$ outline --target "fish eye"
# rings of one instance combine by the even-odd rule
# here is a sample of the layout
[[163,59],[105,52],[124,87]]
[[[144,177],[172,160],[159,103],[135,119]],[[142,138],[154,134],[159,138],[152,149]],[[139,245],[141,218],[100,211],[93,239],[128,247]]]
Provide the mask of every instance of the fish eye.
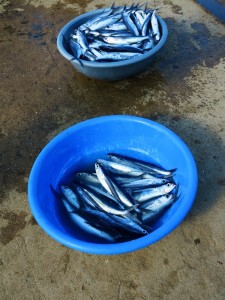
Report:
[[169,183],[167,183],[168,188],[171,184]]
[[166,197],[169,198],[169,194],[166,194]]

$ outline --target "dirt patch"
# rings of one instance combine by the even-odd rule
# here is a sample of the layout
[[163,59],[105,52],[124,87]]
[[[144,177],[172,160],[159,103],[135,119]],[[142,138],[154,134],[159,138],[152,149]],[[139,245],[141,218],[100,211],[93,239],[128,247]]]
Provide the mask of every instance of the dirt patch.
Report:
[[25,219],[27,215],[27,213],[25,212],[21,212],[17,214],[12,212],[13,211],[0,211],[0,218],[7,221],[7,225],[3,227],[0,228],[0,242],[4,245],[8,244],[10,241],[14,239],[14,238],[17,234],[20,231],[26,226],[26,222]]

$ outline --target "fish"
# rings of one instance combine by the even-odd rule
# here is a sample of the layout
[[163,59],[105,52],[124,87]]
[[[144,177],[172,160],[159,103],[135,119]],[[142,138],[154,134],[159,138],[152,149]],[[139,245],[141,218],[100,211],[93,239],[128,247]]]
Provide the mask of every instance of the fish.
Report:
[[[97,207],[106,212],[111,214],[120,215],[125,215],[129,213],[129,211],[133,209],[133,207],[128,209],[121,209],[117,204],[117,208],[115,205],[113,207],[111,203],[107,202],[104,201],[103,198],[101,199],[86,189],[77,185],[74,184],[77,191],[82,199],[83,200],[87,203],[87,207],[92,206],[96,208]],[[94,205],[90,205],[90,203],[92,204]]]
[[99,158],[94,162],[93,167],[90,173],[83,171],[75,173],[69,183],[65,183],[60,186],[60,192],[57,192],[50,184],[50,187],[55,197],[62,202],[69,219],[87,233],[103,239],[107,242],[129,241],[140,237],[144,237],[154,230],[154,224],[174,203],[180,197],[179,192],[179,183],[173,177],[175,168],[171,170],[167,170],[160,166],[128,156],[122,155],[118,153],[107,153],[108,159]]
[[156,15],[156,10],[154,10],[154,12],[152,14],[151,19],[151,23],[153,35],[154,36],[156,41],[159,41],[160,39],[160,32],[158,22]]
[[116,23],[115,23],[104,28],[107,30],[114,31],[122,31],[127,30],[127,29],[126,25],[122,22],[118,22]]
[[110,17],[109,16],[96,21],[97,22],[93,23],[89,26],[87,27],[92,31],[101,29],[114,24],[115,23],[121,18],[121,15],[119,14],[115,15],[114,15]]
[[70,39],[70,46],[72,51],[75,58],[79,59],[83,52],[82,48],[81,48],[80,44],[72,39]]
[[100,211],[87,208],[83,210],[84,214],[86,214],[90,216],[96,221],[105,226],[111,230],[113,228],[117,230],[121,230],[126,232],[126,234],[131,234],[147,235],[148,231],[144,228],[137,224],[135,222],[128,219],[120,216],[112,215],[108,214],[105,212]]
[[133,45],[126,44],[122,45],[114,45],[112,44],[110,45],[106,43],[101,43],[100,45],[99,43],[99,48],[103,50],[111,52],[111,51],[120,52],[130,52],[139,53],[143,53],[143,50]]
[[116,182],[112,180],[108,175],[107,177],[105,170],[102,168],[101,163],[101,162],[97,161],[95,164],[96,173],[101,183],[105,188],[108,192],[121,202],[127,207],[132,208],[130,207],[134,207],[135,203],[134,204],[131,198],[121,189],[119,187],[116,183]]
[[149,175],[151,177],[144,179],[138,179],[134,181],[135,180],[127,182],[121,185],[125,188],[130,188],[135,189],[140,188],[138,189],[149,187],[151,186],[162,185],[169,182],[167,179],[161,178],[156,177]]
[[127,44],[132,44],[145,41],[150,39],[150,37],[148,36],[140,36],[124,37],[118,37],[111,36],[107,37],[103,37],[103,40],[108,43],[111,44],[116,44],[120,45]]
[[[118,237],[114,236],[105,230],[103,226],[96,226],[91,220],[87,220],[86,217],[86,215],[81,211],[78,211],[70,213],[70,217],[73,222],[84,231],[88,233],[89,234],[99,237],[109,242],[115,242],[115,241]],[[118,236],[121,237],[121,235]]]
[[150,229],[148,227],[148,232],[145,228],[138,224],[134,221],[128,218],[124,218],[120,216],[112,215],[111,217],[117,224],[114,226],[117,228],[125,229],[125,230],[129,231],[143,235],[147,235],[149,233]]
[[109,171],[116,174],[121,175],[128,175],[132,177],[132,176],[134,177],[142,175],[144,172],[139,168],[125,164],[120,163],[112,161],[102,160],[104,159],[98,159],[97,162],[100,166],[101,165]]
[[[154,10],[148,9],[147,4],[133,4],[130,6],[117,6],[113,5],[103,11],[73,30],[70,35],[71,41],[67,42],[67,47],[74,56],[71,61],[76,60],[83,66],[82,60],[85,60],[93,62],[113,62],[127,60],[135,58],[138,55],[143,54],[155,47],[161,38],[160,27],[156,13],[157,7]],[[94,52],[100,50],[106,51],[102,53]],[[133,48],[126,49],[127,45]],[[100,46],[101,42],[105,44],[104,46]],[[129,53],[131,52],[136,54]]]
[[84,30],[88,27],[92,25],[92,24],[97,22],[103,18],[104,18],[110,15],[113,11],[113,7],[112,7],[109,9],[107,8],[102,12],[98,14],[83,24],[79,27],[81,29],[79,30]]
[[151,17],[152,13],[150,12],[148,12],[145,17],[144,20],[141,30],[141,35],[144,36],[148,35],[149,23],[151,21]]
[[61,190],[63,194],[66,199],[66,200],[70,205],[74,209],[80,209],[80,207],[81,205],[78,197],[71,188],[65,185],[61,185]]
[[77,43],[81,45],[80,46],[83,50],[85,53],[88,49],[89,51],[89,47],[85,34],[79,29],[76,30]]
[[100,183],[96,174],[96,173],[79,172],[73,176],[73,180],[74,180],[82,184],[86,184],[86,185],[90,184],[96,186],[97,188],[104,189]]
[[142,215],[141,219],[144,224],[147,223],[149,223],[156,219],[161,214],[166,211],[165,210],[165,209],[172,205],[179,197],[178,197],[174,194],[167,194],[158,198],[151,202],[146,206],[142,207],[145,211]]
[[129,31],[135,36],[138,36],[139,35],[139,31],[137,27],[136,26],[136,25],[131,18],[129,13],[125,12],[122,13],[122,18],[124,22],[124,23]]
[[143,171],[141,172],[144,173],[148,173],[160,176],[167,178],[167,177],[171,177],[172,175],[176,170],[176,168],[170,170],[166,170],[155,164],[131,158],[126,156],[120,155],[113,153],[109,153],[108,155],[112,161],[126,165],[132,168],[136,168]]
[[174,188],[175,190],[176,184],[174,183],[170,183],[170,182],[163,185],[156,187],[143,189],[141,190],[134,190],[132,194],[134,199],[139,202],[142,202],[147,200],[152,199],[159,196],[167,194],[173,190]]

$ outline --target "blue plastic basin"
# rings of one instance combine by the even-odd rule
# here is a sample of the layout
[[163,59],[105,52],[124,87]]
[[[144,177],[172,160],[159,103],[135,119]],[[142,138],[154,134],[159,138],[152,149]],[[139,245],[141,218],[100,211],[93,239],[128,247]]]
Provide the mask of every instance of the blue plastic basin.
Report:
[[97,79],[104,80],[117,80],[126,78],[132,76],[141,72],[145,70],[153,60],[158,51],[162,48],[165,43],[167,39],[168,34],[168,30],[166,25],[164,21],[159,17],[158,18],[159,24],[161,31],[162,36],[159,42],[155,47],[144,54],[134,58],[122,61],[116,62],[94,62],[82,60],[83,66],[75,60],[72,61],[73,57],[69,51],[64,39],[63,36],[67,39],[74,30],[91,18],[97,14],[103,11],[105,9],[100,9],[89,12],[83,14],[79,16],[72,20],[63,27],[59,33],[57,40],[57,46],[59,51],[65,58],[71,62],[75,69],[87,76]]
[[[150,120],[133,116],[116,115],[96,118],[79,123],[65,130],[50,141],[36,159],[30,174],[28,186],[28,197],[31,210],[37,222],[47,234],[57,241],[66,246],[76,250],[94,254],[107,254],[111,255],[129,252],[145,247],[158,241],[167,235],[179,225],[191,208],[196,194],[197,184],[197,170],[192,154],[184,142],[174,133],[164,126]],[[67,214],[61,202],[55,198],[50,188],[50,183],[57,189],[61,183],[67,182],[76,171],[91,171],[97,158],[105,158],[108,152],[115,152],[157,163],[166,168],[170,169],[177,168],[175,180],[179,185],[181,195],[179,199],[157,222],[153,232],[136,240],[120,243],[110,244],[86,234],[68,220]]]

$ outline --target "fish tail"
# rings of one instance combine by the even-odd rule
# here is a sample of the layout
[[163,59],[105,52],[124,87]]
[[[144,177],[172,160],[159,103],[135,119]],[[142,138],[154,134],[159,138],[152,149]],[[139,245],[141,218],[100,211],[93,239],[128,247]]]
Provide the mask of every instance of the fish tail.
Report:
[[61,200],[63,196],[62,194],[57,191],[56,190],[52,185],[50,182],[50,188],[53,193],[57,199],[61,201]]
[[139,205],[139,203],[134,205],[133,205],[126,210],[129,211],[129,212],[133,210],[136,210]]
[[83,62],[78,58],[74,57],[69,61],[78,61],[81,66],[84,67],[84,66]]

